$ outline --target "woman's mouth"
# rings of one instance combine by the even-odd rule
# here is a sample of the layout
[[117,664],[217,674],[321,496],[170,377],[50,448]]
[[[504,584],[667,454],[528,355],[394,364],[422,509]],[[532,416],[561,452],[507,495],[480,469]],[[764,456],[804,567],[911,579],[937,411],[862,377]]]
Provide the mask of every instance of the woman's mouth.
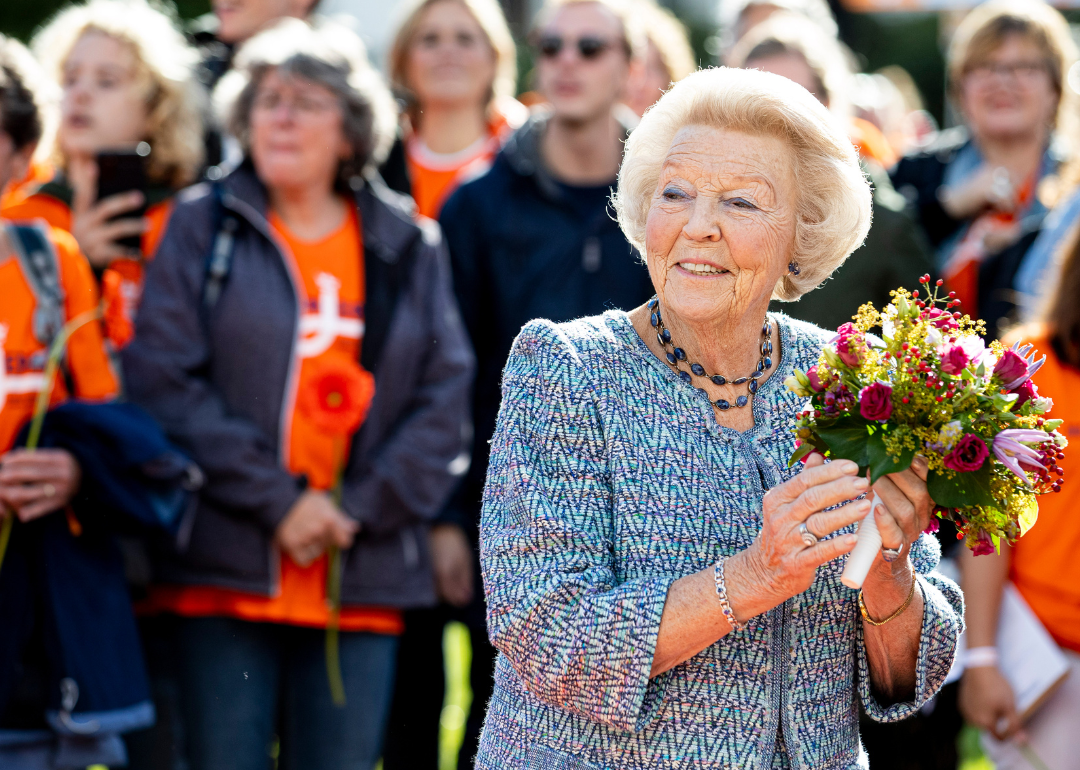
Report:
[[680,262],[677,266],[695,275],[717,275],[727,273],[727,270],[709,264],[690,262]]

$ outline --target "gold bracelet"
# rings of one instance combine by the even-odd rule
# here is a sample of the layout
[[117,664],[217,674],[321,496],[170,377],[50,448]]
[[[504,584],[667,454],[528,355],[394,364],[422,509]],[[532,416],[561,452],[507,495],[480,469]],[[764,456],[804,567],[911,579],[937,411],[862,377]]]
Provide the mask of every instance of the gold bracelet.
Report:
[[862,589],[860,589],[858,596],[858,605],[863,620],[874,626],[881,626],[891,621],[903,613],[910,605],[913,599],[915,591],[915,586],[917,582],[917,576],[912,566],[912,581],[908,596],[902,605],[893,613],[885,619],[878,621],[870,617],[864,602]]

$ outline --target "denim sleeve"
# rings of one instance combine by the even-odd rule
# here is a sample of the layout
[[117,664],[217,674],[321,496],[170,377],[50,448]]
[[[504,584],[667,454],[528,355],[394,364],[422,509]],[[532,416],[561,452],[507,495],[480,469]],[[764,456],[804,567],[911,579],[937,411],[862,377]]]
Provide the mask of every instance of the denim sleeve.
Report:
[[604,431],[596,403],[597,393],[572,345],[550,322],[532,322],[518,335],[504,372],[502,405],[492,445],[481,523],[481,553],[491,641],[508,659],[528,693],[549,704],[624,731],[643,730],[657,711],[668,676],[649,679],[660,621],[672,577],[618,581],[613,567],[613,504]]
[[857,683],[859,695],[868,716],[878,722],[894,722],[907,718],[937,693],[943,684],[953,663],[958,638],[963,629],[963,595],[955,583],[934,571],[940,559],[940,547],[934,537],[924,534],[912,545],[911,556],[924,602],[922,626],[917,658],[915,695],[913,700],[885,706],[879,704],[872,693],[869,666],[865,645],[863,622],[856,622],[857,638]]

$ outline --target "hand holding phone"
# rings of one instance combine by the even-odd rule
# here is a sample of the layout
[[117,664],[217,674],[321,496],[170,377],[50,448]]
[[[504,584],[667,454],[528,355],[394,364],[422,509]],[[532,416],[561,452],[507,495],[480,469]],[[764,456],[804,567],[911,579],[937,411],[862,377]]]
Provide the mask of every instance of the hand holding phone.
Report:
[[99,152],[96,164],[88,164],[80,170],[72,169],[72,182],[75,190],[72,215],[72,232],[84,254],[95,268],[102,269],[117,258],[137,258],[141,256],[141,236],[147,226],[145,220],[147,182],[145,172],[145,152],[134,151]]

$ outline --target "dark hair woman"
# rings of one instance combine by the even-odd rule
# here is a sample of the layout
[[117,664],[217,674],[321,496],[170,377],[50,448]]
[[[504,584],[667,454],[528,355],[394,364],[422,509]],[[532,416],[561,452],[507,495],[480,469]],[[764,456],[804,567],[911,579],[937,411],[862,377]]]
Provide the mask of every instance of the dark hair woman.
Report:
[[[378,759],[390,700],[401,609],[434,601],[424,523],[436,515],[453,485],[452,461],[461,454],[473,360],[452,299],[447,261],[437,228],[420,230],[401,200],[370,179],[392,138],[395,117],[390,96],[355,35],[337,26],[314,28],[291,18],[249,40],[216,91],[247,161],[213,188],[195,189],[180,202],[150,271],[132,345],[124,352],[125,375],[132,398],[151,411],[206,471],[207,483],[186,552],[163,561],[153,602],[180,618],[180,683],[193,770],[263,768],[275,730],[280,737],[283,767],[372,768]],[[323,632],[332,618],[327,608],[328,549],[340,549],[343,562],[340,661],[346,707],[335,707],[327,681]],[[351,439],[320,416],[350,406],[367,417]]]

